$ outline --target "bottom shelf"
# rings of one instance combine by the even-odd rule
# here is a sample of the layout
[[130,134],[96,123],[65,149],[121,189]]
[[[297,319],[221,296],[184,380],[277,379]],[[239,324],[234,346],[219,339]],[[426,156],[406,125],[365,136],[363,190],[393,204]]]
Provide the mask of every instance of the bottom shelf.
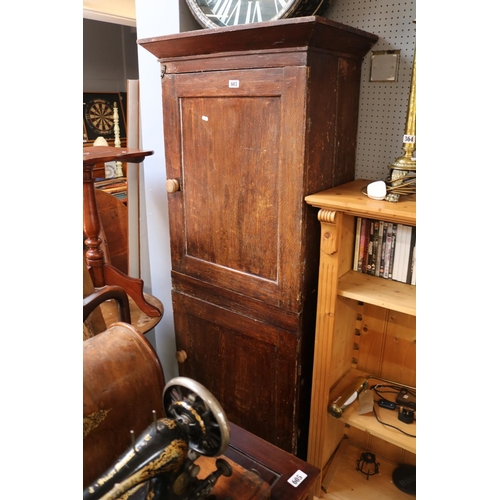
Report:
[[324,476],[323,487],[326,491],[321,494],[320,500],[407,500],[413,496],[398,489],[393,482],[392,473],[398,465],[377,456],[376,461],[379,465],[379,473],[368,478],[356,469],[357,462],[364,450],[351,444],[348,439],[343,439],[335,455]]

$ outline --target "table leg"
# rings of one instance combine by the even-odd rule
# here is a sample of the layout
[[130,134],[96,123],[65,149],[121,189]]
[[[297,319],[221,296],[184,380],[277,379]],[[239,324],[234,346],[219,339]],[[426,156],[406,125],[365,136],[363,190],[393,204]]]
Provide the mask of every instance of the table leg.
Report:
[[83,172],[83,220],[84,232],[86,237],[85,242],[88,248],[85,256],[93,282],[95,287],[99,288],[105,285],[114,285],[122,287],[144,313],[152,317],[160,317],[163,313],[157,308],[145,300],[143,293],[143,288],[144,284],[142,280],[128,276],[112,266],[105,262],[104,253],[100,247],[102,242],[99,237],[100,231],[100,221],[97,203],[95,193],[95,188],[93,176],[93,170],[95,165],[84,165]]
[[100,229],[100,221],[95,192],[93,173],[94,165],[90,165],[83,168],[83,227],[86,238],[85,243],[88,248],[86,252],[86,257],[87,263],[90,267],[89,271],[92,277],[95,287],[101,287],[105,285],[103,267],[105,262],[104,258],[104,254],[100,247],[102,242],[99,237]]

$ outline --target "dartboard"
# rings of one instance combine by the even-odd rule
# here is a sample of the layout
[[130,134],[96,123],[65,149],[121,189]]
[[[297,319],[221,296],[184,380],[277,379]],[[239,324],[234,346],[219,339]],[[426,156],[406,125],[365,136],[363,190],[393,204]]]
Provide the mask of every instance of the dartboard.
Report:
[[93,99],[86,104],[85,114],[87,123],[95,133],[106,135],[110,133],[113,129],[114,124],[113,115],[113,107],[111,103],[103,99]]
[[116,104],[118,114],[118,122],[120,139],[126,139],[126,124],[125,120],[126,114],[126,93],[99,92],[91,93],[83,92],[83,108],[84,138],[85,142],[92,142],[100,136],[104,137],[107,141],[115,139],[115,119],[114,108]]

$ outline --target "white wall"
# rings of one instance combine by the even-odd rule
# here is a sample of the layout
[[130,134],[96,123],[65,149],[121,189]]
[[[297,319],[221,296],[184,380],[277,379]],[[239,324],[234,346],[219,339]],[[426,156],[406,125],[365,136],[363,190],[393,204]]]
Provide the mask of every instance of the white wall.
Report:
[[[163,303],[165,311],[164,316],[154,331],[154,343],[167,380],[178,374],[175,356],[175,341],[173,323],[171,292],[171,267],[167,195],[165,187],[166,177],[164,154],[164,143],[161,92],[160,63],[151,53],[139,46],[138,51],[140,90],[140,102],[142,149],[154,150],[154,155],[146,158],[143,164],[143,181],[141,197],[145,201],[141,221],[141,254],[144,258],[142,262],[142,278],[145,282],[145,290],[151,293]],[[161,0],[136,0],[136,22],[138,39],[180,32],[178,1]]]

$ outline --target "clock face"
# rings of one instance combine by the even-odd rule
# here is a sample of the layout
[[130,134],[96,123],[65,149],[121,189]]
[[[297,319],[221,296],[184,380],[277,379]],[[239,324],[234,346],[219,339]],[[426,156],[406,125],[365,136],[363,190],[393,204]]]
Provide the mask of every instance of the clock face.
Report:
[[186,0],[188,6],[195,17],[202,26],[210,28],[248,24],[267,21],[272,21],[284,18],[297,16],[318,15],[328,6],[330,0]]

